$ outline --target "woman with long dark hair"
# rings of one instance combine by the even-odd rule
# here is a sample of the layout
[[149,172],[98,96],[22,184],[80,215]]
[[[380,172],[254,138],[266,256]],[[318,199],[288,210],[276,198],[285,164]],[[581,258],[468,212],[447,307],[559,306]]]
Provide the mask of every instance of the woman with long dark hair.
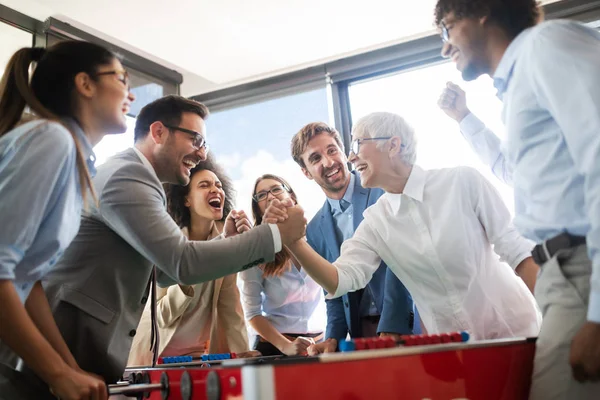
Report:
[[[66,41],[47,48],[24,48],[16,52],[9,61],[0,84],[0,265],[0,342],[0,362],[14,358],[13,352],[45,382],[56,396],[62,399],[103,399],[107,397],[106,385],[99,379],[81,371],[58,330],[40,281],[54,265],[78,231],[82,206],[86,199],[96,199],[90,178],[95,172],[92,148],[106,134],[124,133],[127,129],[125,116],[133,99],[129,89],[128,75],[115,55],[101,46],[86,42]],[[13,381],[11,370],[5,367],[0,370],[0,385]],[[3,386],[0,397],[13,398]],[[29,118],[23,118],[26,110]]]
[[[157,320],[160,338],[159,355],[164,356],[199,356],[206,353],[242,353],[248,350],[247,333],[237,283],[237,273],[222,278],[194,285],[174,285],[167,288],[157,288]],[[199,163],[190,173],[190,182],[188,186],[174,185],[166,185],[166,190],[169,213],[181,228],[185,235],[193,240],[211,240],[221,234],[226,216],[233,210],[233,199],[235,194],[231,180],[209,153],[206,160]],[[134,339],[128,362],[129,366],[152,365],[152,355],[150,348],[151,316],[150,302],[145,309]],[[250,226],[242,226],[241,232],[247,230]]]
[[[322,290],[302,269],[288,250],[285,248],[276,254],[275,261],[240,272],[242,282],[242,297],[246,318],[258,335],[254,347],[264,355],[297,355],[306,353],[308,346],[322,339],[326,320],[325,315],[325,305]],[[264,213],[269,203],[274,199],[282,201],[288,199],[297,204],[296,194],[284,179],[275,175],[267,174],[258,178],[254,186],[252,201],[252,211],[256,226],[262,223]]]

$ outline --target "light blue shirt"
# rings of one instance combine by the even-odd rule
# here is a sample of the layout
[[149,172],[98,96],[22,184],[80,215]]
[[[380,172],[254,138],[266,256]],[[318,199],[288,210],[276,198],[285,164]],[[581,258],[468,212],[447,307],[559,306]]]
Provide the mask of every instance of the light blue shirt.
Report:
[[[67,129],[58,123],[41,120],[36,120],[21,125],[0,137],[0,279],[13,281],[21,301],[25,302],[35,282],[41,280],[54,265],[76,234],[79,228],[82,203],[78,171],[76,164],[76,147],[71,135]],[[94,173],[93,162],[95,158],[90,144],[80,127],[74,121],[64,121],[76,132],[91,173]]]
[[[356,179],[354,174],[350,174],[350,182],[342,199],[338,200],[327,198],[327,199],[333,212],[333,217],[335,224],[335,228],[338,241],[340,244],[354,234],[353,213],[352,197],[354,191],[355,179]],[[347,206],[343,211],[342,200],[346,202]]]
[[[337,238],[340,244],[353,236],[354,232],[353,209],[352,201],[356,178],[355,174],[350,174],[350,182],[342,199],[338,200],[327,198],[333,213],[333,217]],[[359,306],[359,316],[375,316],[380,314],[377,308],[369,286],[367,286],[363,292]],[[346,209],[342,205],[344,200],[346,203]]]
[[589,254],[593,267],[588,314],[588,320],[600,323],[600,33],[577,22],[560,20],[546,22],[522,32],[508,47],[494,75],[494,84],[504,104],[503,119],[508,133],[502,152],[507,157],[506,168],[514,167],[512,175],[515,194],[515,224],[523,235],[539,243],[563,232],[586,237]]
[[507,160],[503,155],[501,149],[501,141],[499,137],[487,127],[484,123],[471,113],[470,113],[460,121],[460,128],[461,132],[476,153],[485,164],[490,166],[493,174],[499,179],[508,185],[512,185],[512,167],[507,164]]
[[259,267],[250,268],[239,273],[241,280],[242,303],[247,321],[261,315],[267,318],[279,333],[305,334],[310,333],[320,333],[325,330],[326,322],[326,315],[323,289],[303,270],[293,265],[280,276],[263,277],[263,270]]

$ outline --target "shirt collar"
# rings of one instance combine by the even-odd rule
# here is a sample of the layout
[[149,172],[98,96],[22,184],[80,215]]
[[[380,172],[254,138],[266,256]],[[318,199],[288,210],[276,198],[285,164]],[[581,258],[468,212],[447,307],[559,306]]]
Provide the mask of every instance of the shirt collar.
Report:
[[390,203],[395,213],[399,213],[402,196],[407,196],[419,202],[423,201],[424,186],[425,186],[427,172],[418,166],[413,164],[412,170],[406,183],[403,193],[397,194],[388,193]]
[[155,170],[149,161],[143,154],[140,150],[133,146],[133,149],[142,162],[145,167],[149,170],[150,170],[153,175],[158,179],[158,177]]
[[[352,200],[355,183],[356,178],[354,173],[350,173],[350,181],[342,199],[347,201],[348,203],[352,204]],[[328,197],[327,200],[334,211],[342,213],[340,202],[339,200],[332,199]]]
[[497,97],[501,100],[508,87],[512,74],[515,65],[521,49],[524,43],[525,39],[529,34],[531,28],[529,28],[519,34],[509,45],[501,59],[500,63],[499,63],[493,76],[493,80],[494,86],[497,90]]
[[62,121],[71,131],[75,133],[81,147],[82,155],[86,161],[87,167],[91,177],[94,177],[96,173],[95,163],[96,157],[91,144],[87,136],[81,128],[79,124],[72,118],[64,118]]

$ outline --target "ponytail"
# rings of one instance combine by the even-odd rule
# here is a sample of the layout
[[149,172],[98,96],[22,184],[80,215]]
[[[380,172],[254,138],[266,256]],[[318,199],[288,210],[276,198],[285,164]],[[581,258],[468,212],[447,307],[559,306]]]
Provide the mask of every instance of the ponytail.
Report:
[[[10,58],[0,85],[0,137],[15,128],[24,117],[25,105],[38,117],[59,123],[65,127],[72,136],[76,149],[76,163],[78,170],[80,190],[85,203],[88,190],[95,201],[96,197],[80,142],[75,132],[60,120],[65,117],[73,117],[73,107],[71,101],[75,75],[80,72],[86,72],[92,74],[97,65],[109,63],[114,56],[107,50],[100,46],[85,42],[62,42],[48,49],[40,48],[21,48]],[[30,80],[29,71],[32,63],[36,63],[35,69]]]

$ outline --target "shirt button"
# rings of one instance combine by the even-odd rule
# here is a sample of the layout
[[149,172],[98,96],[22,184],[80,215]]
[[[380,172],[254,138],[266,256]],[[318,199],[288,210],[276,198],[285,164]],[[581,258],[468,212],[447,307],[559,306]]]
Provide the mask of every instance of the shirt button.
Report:
[[370,304],[373,306],[375,306],[375,303],[373,302]]
[[142,304],[146,304],[147,300],[147,298],[145,295],[143,298],[142,296],[141,302]]
[[137,330],[133,329],[129,332],[129,335],[130,337],[134,337],[136,335],[136,331]]

